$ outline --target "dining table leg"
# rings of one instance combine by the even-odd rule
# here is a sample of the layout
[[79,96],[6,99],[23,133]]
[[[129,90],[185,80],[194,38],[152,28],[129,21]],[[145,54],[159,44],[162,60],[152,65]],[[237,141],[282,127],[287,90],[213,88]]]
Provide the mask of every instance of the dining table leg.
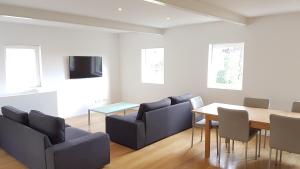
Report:
[[206,119],[205,126],[205,158],[209,158],[210,156],[210,145],[211,129],[211,121],[209,117],[210,116],[204,115],[206,116],[205,119]]

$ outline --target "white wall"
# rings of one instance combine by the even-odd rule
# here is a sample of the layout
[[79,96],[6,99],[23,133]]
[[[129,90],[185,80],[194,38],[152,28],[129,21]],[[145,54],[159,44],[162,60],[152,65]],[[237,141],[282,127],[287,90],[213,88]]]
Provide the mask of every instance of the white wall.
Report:
[[17,108],[21,110],[29,112],[31,110],[37,110],[42,112],[46,112],[48,115],[57,116],[58,116],[58,112],[57,107],[58,109],[57,102],[57,92],[55,91],[49,91],[51,92],[33,93],[29,93],[21,95],[15,96],[10,96],[0,97],[0,107],[6,106],[8,105],[12,105]]
[[[138,102],[150,101],[171,95],[177,95],[188,92],[203,96],[206,103],[217,102],[221,102],[237,104],[242,104],[243,96],[270,98],[272,108],[290,110],[291,102],[295,100],[300,100],[300,78],[298,78],[300,73],[300,54],[299,50],[300,38],[300,21],[299,23],[300,13],[297,14],[291,14],[258,18],[252,21],[249,26],[240,26],[222,22],[181,27],[168,30],[164,36],[134,33],[128,34],[124,34],[120,36],[121,69],[122,87],[121,85],[122,99],[127,101]],[[229,43],[231,42],[245,42],[244,82],[242,91],[211,89],[207,89],[207,77],[208,47],[210,43]],[[157,85],[141,84],[140,52],[141,48],[151,48],[154,47],[165,47],[165,85]]]
[[[100,103],[119,101],[120,97],[119,50],[119,35],[110,33],[103,32],[96,30],[89,30],[41,26],[24,24],[4,23],[0,23],[0,94],[5,92],[4,46],[7,45],[41,45],[43,83],[43,87],[48,88],[51,90],[57,91],[57,97],[56,102],[58,115],[62,117],[68,117],[78,115],[87,112],[87,108],[96,102],[102,102]],[[68,57],[74,55],[82,55],[103,56],[103,68],[104,74],[102,78],[72,80],[68,80]],[[32,104],[32,108],[36,104],[34,100],[30,101],[23,104]],[[52,114],[49,111],[44,113]],[[10,103],[14,103],[13,99]]]

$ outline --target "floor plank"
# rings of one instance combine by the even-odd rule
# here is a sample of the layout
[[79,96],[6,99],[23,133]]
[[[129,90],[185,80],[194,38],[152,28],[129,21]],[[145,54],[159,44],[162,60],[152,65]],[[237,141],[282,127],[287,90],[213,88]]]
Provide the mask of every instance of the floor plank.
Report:
[[[212,133],[212,148],[211,157],[208,161],[204,159],[204,142],[200,142],[200,132],[197,128],[193,149],[190,148],[191,138],[191,129],[187,130],[162,140],[137,151],[135,151],[115,143],[111,143],[111,163],[104,168],[109,169],[155,169],[159,168],[168,169],[216,169],[220,168],[237,169],[244,169],[244,144],[236,142],[234,152],[228,154],[226,151],[223,143],[222,152],[221,165],[219,166],[217,162],[215,138],[215,133]],[[93,113],[91,116],[91,126],[87,126],[87,116],[82,116],[66,119],[66,122],[72,126],[80,128],[87,131],[94,132],[105,131],[105,126],[104,115]],[[255,145],[254,138],[249,145],[248,164],[248,169],[266,169],[268,162],[268,148],[262,148],[261,156],[258,160],[254,160]],[[25,169],[25,167],[4,151],[0,149],[0,169]],[[300,156],[295,154],[283,153],[283,163],[281,168],[285,169],[300,169]]]

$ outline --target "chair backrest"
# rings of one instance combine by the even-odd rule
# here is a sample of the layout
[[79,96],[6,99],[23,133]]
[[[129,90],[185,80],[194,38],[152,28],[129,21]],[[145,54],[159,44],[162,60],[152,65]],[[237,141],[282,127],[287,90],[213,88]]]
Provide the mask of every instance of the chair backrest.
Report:
[[244,110],[236,110],[223,108],[219,107],[218,109],[219,119],[219,133],[221,137],[226,138],[232,139],[244,142],[247,142],[249,139],[249,130],[250,126],[249,125],[249,121],[248,112]]
[[298,118],[294,118],[282,116],[271,114],[270,117],[270,132],[271,130],[270,139],[270,147],[293,153],[297,153],[300,154],[300,133],[297,131],[300,131],[300,119]]
[[293,102],[292,108],[292,112],[299,112],[300,114],[300,102]]
[[267,99],[253,98],[245,97],[244,100],[244,104],[242,105],[249,107],[257,108],[268,109],[269,107],[270,102],[269,99]]
[[204,106],[204,103],[201,97],[202,96],[196,96],[198,97],[194,97],[190,99],[193,109],[200,108]]
[[[194,97],[190,99],[191,105],[192,103],[192,108],[195,109],[200,108],[204,106],[204,103],[201,96],[196,96],[198,97]],[[202,114],[201,114],[196,117],[196,116],[194,113],[193,115],[196,121],[195,122],[199,121],[200,120],[204,119],[204,115]]]

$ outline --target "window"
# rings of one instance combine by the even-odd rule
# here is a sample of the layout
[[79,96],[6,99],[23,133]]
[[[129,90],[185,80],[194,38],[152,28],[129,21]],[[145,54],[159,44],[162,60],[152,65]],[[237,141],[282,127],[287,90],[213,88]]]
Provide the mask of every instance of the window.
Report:
[[237,43],[233,44],[209,44],[209,52],[208,75],[208,83],[207,81],[208,88],[230,89],[235,90],[242,90],[243,74],[243,70],[244,48],[244,43]]
[[40,75],[41,77],[40,68],[40,47],[38,46],[9,46],[5,48],[5,50],[6,82],[7,90],[10,92],[19,92],[28,90],[36,88],[41,86],[41,80]]
[[151,49],[143,49],[141,50],[142,54],[141,62],[142,60],[142,83],[162,84],[164,84],[164,48],[155,48]]

